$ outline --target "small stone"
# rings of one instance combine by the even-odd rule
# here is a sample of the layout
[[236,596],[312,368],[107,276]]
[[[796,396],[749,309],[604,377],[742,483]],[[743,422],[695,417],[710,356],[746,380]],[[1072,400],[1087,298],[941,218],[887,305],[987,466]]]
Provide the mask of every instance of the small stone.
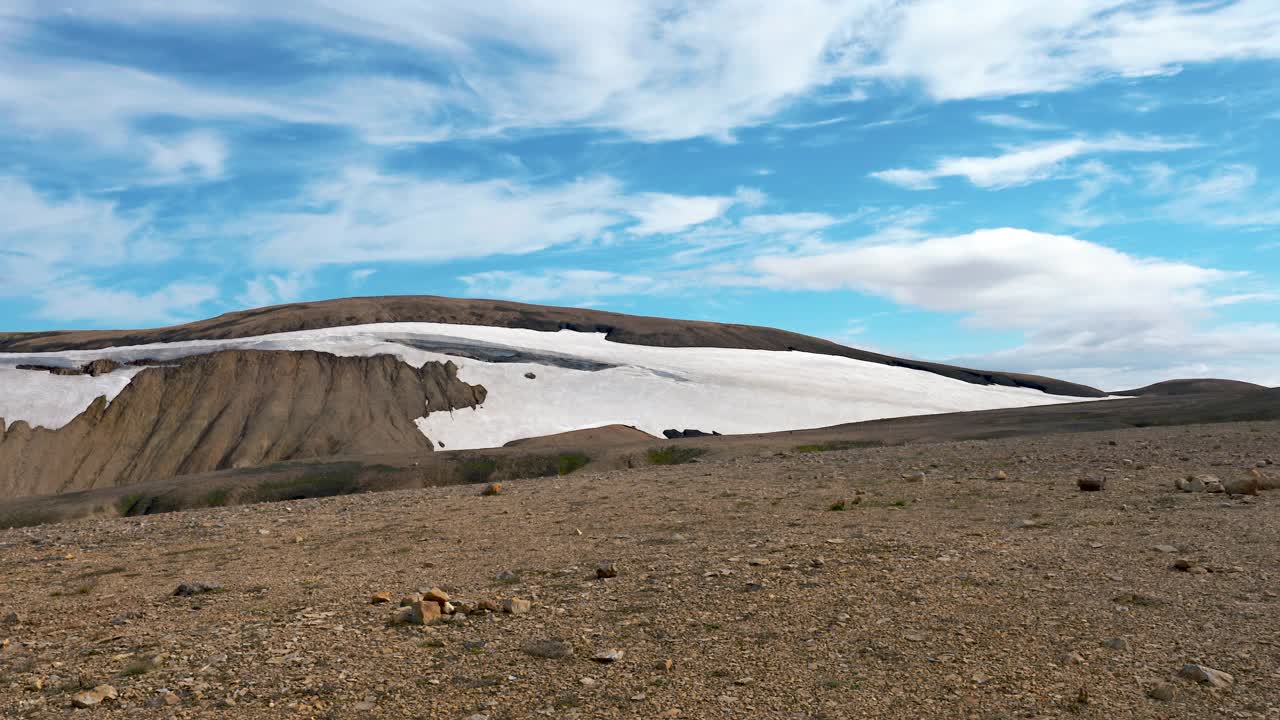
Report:
[[591,659],[597,663],[608,664],[619,661],[625,656],[625,651],[618,649],[608,649],[596,653]]
[[416,600],[407,605],[402,611],[405,621],[411,624],[420,625],[428,625],[440,620],[442,613],[440,605],[434,601]]
[[1130,644],[1126,638],[1120,637],[1108,638],[1103,643],[1104,646],[1110,649],[1120,651],[1126,651],[1130,650]]
[[1193,560],[1186,558],[1179,558],[1173,562],[1173,568],[1180,571],[1188,571],[1193,567],[1197,567]]
[[597,579],[603,579],[614,578],[618,576],[618,569],[615,563],[611,561],[600,563],[595,570]]
[[499,483],[490,483],[482,490],[481,495],[486,496],[496,496],[503,493],[503,486]]
[[754,679],[750,676],[746,677],[739,678],[734,681],[734,684],[738,686],[750,686],[754,684]]
[[826,562],[824,558],[820,557],[816,557],[809,561],[810,567],[815,568],[820,568],[825,566]]
[[1081,653],[1073,651],[1065,654],[1060,657],[1059,664],[1064,665],[1073,665],[1082,664],[1085,662],[1085,658]]
[[661,672],[670,672],[673,667],[673,661],[669,659],[665,659],[658,661],[655,665],[655,669]]
[[441,589],[433,586],[426,592],[422,596],[424,600],[432,601],[443,604],[450,600],[448,593]]
[[15,626],[21,624],[21,619],[17,612],[10,612],[1,617],[0,618],[0,626]]
[[1175,699],[1176,695],[1176,687],[1170,683],[1161,682],[1148,689],[1147,694],[1148,697],[1162,702],[1169,702]]
[[748,560],[748,565],[753,566],[767,566],[771,564],[770,560],[766,558],[754,558]]
[[1229,686],[1234,683],[1234,678],[1231,674],[1205,666],[1197,664],[1188,663],[1183,666],[1179,673],[1182,678],[1218,688]]
[[1254,496],[1258,495],[1261,488],[1260,478],[1260,474],[1255,471],[1249,477],[1241,478],[1233,478],[1223,482],[1224,491],[1228,494],[1233,495],[1243,495]]
[[914,483],[917,482],[924,482],[927,478],[926,474],[922,471],[916,470],[914,471],[910,471],[902,474],[901,477],[905,481]]
[[519,581],[519,575],[515,572],[508,570],[498,572],[495,578],[498,582],[505,583],[515,583]]
[[215,583],[197,582],[192,583],[183,583],[178,586],[171,595],[175,596],[186,597],[212,592],[219,591],[221,586]]
[[91,690],[84,691],[76,694],[72,697],[72,705],[78,708],[90,708],[98,705],[107,700],[114,700],[118,697],[118,693],[115,687],[103,684],[96,687]]
[[370,604],[383,604],[390,603],[393,597],[391,593],[386,591],[381,591],[373,594],[370,599]]
[[1171,554],[1177,552],[1178,548],[1172,545],[1162,544],[1153,547],[1154,550],[1162,553]]
[[536,657],[551,659],[565,659],[571,657],[575,654],[574,648],[567,643],[556,640],[535,640],[524,645],[522,649],[524,653]]
[[1006,472],[1002,470],[998,470],[988,476],[988,480],[993,481],[1001,481],[1006,480],[1008,476]]
[[1207,574],[1210,572],[1208,568],[1201,566],[1196,565],[1191,567],[1186,570],[1189,574],[1198,575],[1202,575]]
[[509,598],[503,601],[502,610],[506,613],[516,615],[520,615],[527,614],[531,608],[531,602],[520,598]]
[[1077,479],[1077,484],[1080,491],[1085,492],[1094,492],[1104,490],[1106,483],[1106,476],[1090,476]]

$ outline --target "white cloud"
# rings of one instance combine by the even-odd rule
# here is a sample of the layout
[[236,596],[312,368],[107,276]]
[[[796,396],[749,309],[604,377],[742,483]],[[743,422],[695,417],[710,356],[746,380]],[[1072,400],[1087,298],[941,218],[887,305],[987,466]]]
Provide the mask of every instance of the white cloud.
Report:
[[1060,125],[1037,122],[1017,115],[998,113],[989,113],[987,114],[977,114],[976,119],[980,122],[997,127],[1032,131],[1061,129]]
[[350,271],[348,278],[351,284],[357,286],[363,285],[370,278],[377,273],[377,269],[367,268],[361,268]]
[[971,325],[1024,332],[1027,341],[1015,349],[982,354],[986,365],[1037,372],[1046,368],[1141,367],[1153,379],[1173,361],[1232,358],[1254,367],[1254,377],[1280,353],[1280,325],[1271,323],[1205,328],[1215,318],[1214,308],[1226,303],[1267,300],[1269,292],[1224,292],[1223,287],[1250,281],[1247,275],[1161,259],[1137,257],[1077,238],[1003,228],[950,237],[835,248],[821,254],[762,256],[754,264],[773,287],[824,289],[849,288],[889,298],[901,304],[938,312],[963,313]]
[[0,215],[4,220],[0,225],[0,296],[21,296],[59,282],[74,268],[87,269],[123,264],[133,259],[131,242],[145,225],[146,218],[140,215],[126,215],[118,211],[114,203],[76,195],[60,198],[53,198],[39,192],[24,180],[0,176]]
[[525,254],[556,246],[600,240],[617,231],[633,236],[678,232],[719,217],[737,201],[734,197],[684,196],[659,193],[628,193],[617,180],[607,177],[587,178],[560,185],[536,186],[502,180],[470,182],[385,175],[373,170],[351,169],[340,177],[317,184],[305,190],[296,210],[248,218],[232,227],[231,232],[261,240],[254,251],[257,260],[271,267],[296,268],[387,261],[433,262],[507,254]]
[[1154,2],[1127,0],[988,0],[978,3],[965,0],[924,0],[896,5],[889,13],[878,48],[881,60],[862,73],[878,77],[920,81],[928,93],[939,100],[989,97],[1070,89],[1111,77],[1141,77],[1177,72],[1181,65],[1226,60],[1280,57],[1280,6],[1272,0],[1239,0],[1235,2]]
[[236,303],[245,308],[255,308],[292,303],[301,299],[304,292],[313,285],[313,278],[308,273],[294,272],[295,273],[261,275],[247,280],[243,293],[236,298]]
[[803,233],[814,232],[827,228],[840,222],[838,218],[822,213],[784,213],[780,214],[769,214],[749,215],[739,219],[739,227],[750,233],[762,235],[784,233]]
[[532,272],[495,271],[472,274],[461,278],[467,287],[466,293],[470,296],[511,299],[530,302],[576,301],[589,303],[603,297],[653,293],[669,290],[672,285],[645,275],[581,269]]
[[639,197],[635,208],[631,214],[640,222],[630,230],[637,235],[667,234],[680,231],[706,222],[721,216],[733,202],[733,198],[721,197],[680,196],[658,193],[646,193]]
[[1116,171],[1101,161],[1091,160],[1081,164],[1076,173],[1077,189],[1075,193],[1067,197],[1063,207],[1050,213],[1063,224],[1073,227],[1090,228],[1099,227],[1118,220],[1106,214],[1096,211],[1089,206],[1113,186],[1131,183],[1130,177]]
[[1000,155],[947,157],[940,159],[932,168],[925,170],[900,168],[871,173],[871,177],[912,189],[926,189],[934,187],[937,179],[945,177],[962,177],[977,186],[985,188],[1001,188],[1024,184],[1052,177],[1066,161],[1085,155],[1103,153],[1141,153],[1170,151],[1195,147],[1193,143],[1156,138],[1113,135],[1108,137],[1093,139],[1078,138],[1041,143],[1008,149]]
[[155,290],[131,290],[102,286],[94,275],[126,268],[136,272],[151,263],[169,260],[176,251],[170,244],[146,234],[147,216],[123,213],[111,202],[78,195],[55,197],[40,192],[21,179],[0,176],[0,234],[0,297],[22,297],[36,302],[35,316],[58,322],[87,322],[128,325],[175,322],[218,296],[218,288],[207,282],[175,280]]
[[159,174],[162,179],[179,179],[194,176],[200,179],[210,180],[221,178],[228,152],[225,142],[217,135],[207,132],[194,132],[169,141],[151,140],[147,143],[150,156],[149,164],[151,169]]
[[1253,165],[1241,163],[1219,166],[1203,176],[1181,176],[1167,168],[1161,170],[1161,181],[1148,187],[1151,192],[1170,197],[1154,212],[1182,222],[1192,222],[1212,226],[1251,229],[1262,229],[1280,226],[1280,190],[1259,188],[1259,173]]
[[[860,99],[875,91],[874,80],[919,82],[937,100],[1065,90],[1110,77],[1136,77],[1175,72],[1182,64],[1280,56],[1280,7],[1272,0],[1191,3],[1126,0],[921,0],[793,0],[783,3],[748,0],[653,0],[625,3],[491,1],[487,2],[376,0],[354,4],[324,0],[270,3],[247,0],[102,0],[67,11],[42,2],[12,3],[2,29],[11,49],[1,53],[0,104],[13,122],[39,133],[68,128],[122,144],[133,119],[155,113],[195,118],[247,116],[349,125],[375,143],[433,141],[464,134],[488,134],[513,128],[590,127],[613,130],[647,142],[709,136],[730,142],[736,129],[767,122],[789,103],[823,89],[852,88],[847,99]],[[275,22],[398,47],[431,68],[437,80],[365,75],[331,47],[304,55],[317,71],[290,84],[232,89],[94,62],[28,57],[24,21],[47,19],[71,11],[77,19],[135,25],[177,24],[192,33],[208,26]],[[294,34],[283,32],[278,42],[285,50],[298,50]]]
[[84,322],[102,325],[141,327],[176,323],[189,320],[201,312],[203,306],[219,298],[219,289],[215,284],[204,282],[173,282],[148,293],[99,286],[87,278],[75,278],[63,284],[43,289],[36,296],[42,304],[36,314],[40,317],[60,322]]

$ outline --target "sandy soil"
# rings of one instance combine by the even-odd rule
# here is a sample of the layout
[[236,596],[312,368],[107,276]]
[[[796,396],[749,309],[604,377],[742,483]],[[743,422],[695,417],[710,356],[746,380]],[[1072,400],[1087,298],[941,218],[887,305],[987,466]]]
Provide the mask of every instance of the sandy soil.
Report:
[[[754,456],[506,483],[503,495],[484,497],[472,486],[442,487],[0,531],[0,718],[176,718],[945,718],[1280,718],[1280,491],[1249,499],[1176,492],[1173,480],[1193,472],[1235,478],[1260,461],[1280,461],[1280,422],[1257,422]],[[435,585],[464,600],[523,598],[533,602],[529,614],[474,614],[464,622],[425,626],[389,626],[390,606],[369,603],[375,591],[402,596]],[[1217,689],[1176,676],[1186,662],[1231,673],[1234,683]],[[87,710],[70,709],[75,693],[106,683],[119,695]],[[556,640],[574,649],[568,658],[535,657],[534,642]],[[179,583],[217,583],[220,591],[174,598]],[[1107,474],[1104,492],[1078,492],[1078,478]],[[617,578],[596,579],[596,566],[616,562]],[[611,664],[591,660],[604,649],[626,653]],[[915,469],[928,474],[923,483],[899,477]],[[1148,697],[1163,682],[1173,700]],[[1179,558],[1202,571],[1176,571]]]

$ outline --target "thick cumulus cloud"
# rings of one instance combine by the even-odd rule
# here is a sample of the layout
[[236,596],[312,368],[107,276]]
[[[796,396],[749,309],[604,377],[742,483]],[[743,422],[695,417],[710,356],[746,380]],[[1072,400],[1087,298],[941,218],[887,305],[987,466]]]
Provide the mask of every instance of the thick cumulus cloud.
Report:
[[1270,359],[1280,352],[1280,325],[1273,323],[1210,325],[1218,308],[1244,302],[1269,300],[1267,293],[1240,292],[1235,286],[1249,281],[1248,275],[1163,259],[1139,257],[1073,237],[1003,227],[956,236],[835,248],[816,254],[762,256],[754,264],[770,284],[791,288],[828,289],[849,288],[889,298],[905,306],[963,315],[969,323],[985,328],[1022,331],[1027,340],[1016,348],[968,358],[1022,370],[1062,374],[1082,381],[1162,379],[1172,370],[1199,362],[1206,368],[1221,366],[1224,358],[1235,358],[1235,365],[1250,368],[1244,375],[1266,380]]

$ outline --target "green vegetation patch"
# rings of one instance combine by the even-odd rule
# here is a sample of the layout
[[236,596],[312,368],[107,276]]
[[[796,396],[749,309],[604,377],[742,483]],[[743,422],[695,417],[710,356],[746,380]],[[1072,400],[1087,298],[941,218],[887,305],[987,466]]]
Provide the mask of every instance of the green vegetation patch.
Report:
[[482,483],[487,482],[494,473],[497,467],[496,461],[491,458],[473,458],[462,461],[462,474],[465,482],[470,483]]
[[265,481],[252,490],[251,497],[254,502],[274,502],[352,494],[360,492],[361,488],[358,482],[356,469],[348,467],[317,473],[307,473],[295,478]]
[[116,506],[121,516],[129,517],[171,512],[183,509],[180,503],[173,498],[160,495],[138,494],[129,494],[122,497],[117,501]]
[[650,463],[656,465],[677,465],[689,463],[706,453],[706,449],[694,447],[669,446],[649,451],[647,456]]
[[569,452],[558,455],[557,462],[557,475],[564,476],[572,473],[587,465],[589,461],[589,457],[585,453],[579,452]]

